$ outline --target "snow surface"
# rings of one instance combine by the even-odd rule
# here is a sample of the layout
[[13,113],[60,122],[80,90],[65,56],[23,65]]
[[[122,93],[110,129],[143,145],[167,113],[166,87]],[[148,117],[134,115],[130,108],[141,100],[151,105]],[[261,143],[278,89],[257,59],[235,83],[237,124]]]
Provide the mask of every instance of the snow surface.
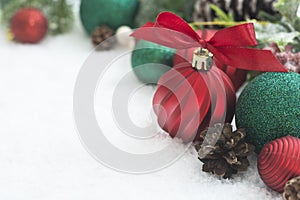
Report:
[[[158,172],[140,175],[135,175],[117,172],[102,165],[94,159],[84,148],[77,133],[73,118],[73,91],[77,75],[84,62],[92,51],[89,39],[85,34],[78,20],[76,27],[71,33],[55,37],[47,37],[42,43],[35,45],[24,45],[11,42],[6,40],[3,27],[0,34],[0,130],[0,200],[75,200],[118,199],[187,199],[191,200],[210,199],[214,200],[225,199],[231,200],[238,199],[281,199],[281,195],[270,191],[261,181],[257,172],[255,155],[251,159],[251,167],[246,173],[240,174],[232,180],[220,180],[211,175],[201,172],[201,165],[194,150],[190,148],[181,158],[172,165]],[[133,152],[152,151],[165,145],[171,145],[175,152],[186,147],[178,140],[173,140],[165,135],[156,136],[152,141],[136,144],[118,135],[113,131],[117,128],[111,118],[111,112],[104,100],[111,94],[110,84],[118,80],[112,74],[103,90],[105,95],[96,95],[97,102],[95,108],[98,120],[105,120],[106,126],[112,130],[110,139],[114,144]],[[154,87],[149,86],[142,89],[132,100],[135,104],[129,103],[130,115],[135,122],[145,124],[149,123],[149,116],[143,114],[150,112],[150,100]],[[125,58],[124,63],[119,68],[130,69],[129,58]],[[99,57],[118,52],[118,49],[103,53],[99,53]],[[148,108],[149,112],[145,112]]]

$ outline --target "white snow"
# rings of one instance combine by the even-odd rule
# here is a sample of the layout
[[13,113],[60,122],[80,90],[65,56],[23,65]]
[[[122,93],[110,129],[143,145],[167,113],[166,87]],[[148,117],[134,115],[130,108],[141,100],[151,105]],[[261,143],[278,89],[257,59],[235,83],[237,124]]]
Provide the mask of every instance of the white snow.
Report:
[[[200,163],[195,152],[190,148],[187,153],[172,165],[158,172],[140,175],[124,174],[110,169],[102,165],[92,158],[82,145],[77,133],[73,118],[73,93],[75,81],[81,67],[93,48],[78,21],[76,27],[71,33],[55,37],[47,37],[42,43],[35,45],[24,45],[8,41],[5,37],[5,30],[1,28],[0,39],[0,184],[0,200],[72,200],[121,199],[166,199],[178,200],[187,199],[191,200],[210,199],[214,200],[223,199],[234,200],[249,199],[281,199],[281,195],[270,191],[260,179],[256,168],[255,157],[251,157],[251,167],[247,172],[236,176],[233,180],[220,180],[213,176],[202,172]],[[151,140],[137,143],[130,141],[113,131],[117,129],[111,117],[111,112],[105,102],[112,90],[109,84],[104,87],[104,95],[97,95],[95,99],[100,99],[95,106],[98,121],[106,117],[108,129],[112,130],[111,136],[108,136],[112,143],[133,152],[146,152],[161,148],[165,145],[171,145],[175,152],[186,147],[178,140],[173,140],[165,135],[158,136]],[[151,86],[142,89],[132,100],[136,104],[129,103],[130,115],[136,123],[147,124],[149,119],[151,96],[154,90]],[[130,69],[128,57],[120,68]],[[109,53],[117,53],[118,49],[104,53],[99,53],[99,57]],[[111,75],[110,83],[117,79]]]

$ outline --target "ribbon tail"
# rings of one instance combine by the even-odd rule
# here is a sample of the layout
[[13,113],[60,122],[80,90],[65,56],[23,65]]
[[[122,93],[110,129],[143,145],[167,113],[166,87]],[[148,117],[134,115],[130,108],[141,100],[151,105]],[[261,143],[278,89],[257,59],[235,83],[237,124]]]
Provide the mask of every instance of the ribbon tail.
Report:
[[221,60],[220,62],[233,67],[246,70],[252,70],[266,72],[289,72],[285,68],[272,53],[271,51],[267,50],[251,49],[247,48],[225,47],[218,47],[218,52],[224,55],[227,59],[224,61]]

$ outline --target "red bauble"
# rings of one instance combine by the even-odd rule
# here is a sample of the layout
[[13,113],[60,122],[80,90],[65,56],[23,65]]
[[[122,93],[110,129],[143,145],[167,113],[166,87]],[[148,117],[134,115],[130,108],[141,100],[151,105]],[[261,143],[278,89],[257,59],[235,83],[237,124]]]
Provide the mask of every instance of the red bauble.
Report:
[[22,8],[14,14],[14,15],[11,19],[10,25],[10,29],[12,33],[15,40],[22,43],[37,43],[42,40],[45,36],[47,32],[48,28],[48,23],[46,18],[40,10],[33,8]]
[[258,170],[261,177],[265,184],[275,191],[279,192],[283,192],[286,182],[295,177],[300,176],[300,139],[290,136],[285,136],[287,137],[280,138],[273,141],[264,146],[259,155],[258,160]]
[[176,66],[161,77],[158,83],[158,87],[153,99],[153,104],[154,110],[158,118],[158,122],[161,127],[173,137],[179,137],[185,142],[189,142],[195,139],[199,139],[202,131],[210,125],[220,122],[231,122],[234,114],[236,101],[235,90],[228,76],[221,70],[214,65],[209,71],[198,71],[192,68],[190,63],[185,62]]
[[[245,70],[240,69],[220,64],[220,65],[217,66],[224,71],[228,76],[231,80],[236,90],[238,90],[246,80],[247,76],[247,71]],[[184,49],[179,49],[176,53],[174,57],[174,66],[181,63],[192,60],[194,52],[197,47],[192,48]],[[218,31],[216,30],[197,30],[196,33],[202,38],[206,40],[208,40]]]

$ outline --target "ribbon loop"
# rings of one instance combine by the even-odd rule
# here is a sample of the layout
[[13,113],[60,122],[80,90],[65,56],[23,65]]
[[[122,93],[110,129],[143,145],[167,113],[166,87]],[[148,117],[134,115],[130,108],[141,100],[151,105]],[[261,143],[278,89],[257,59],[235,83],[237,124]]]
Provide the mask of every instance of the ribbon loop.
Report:
[[258,45],[255,34],[253,23],[245,23],[247,24],[242,24],[234,26],[217,31],[213,37],[209,40],[209,43],[216,47],[227,46],[256,46]]

